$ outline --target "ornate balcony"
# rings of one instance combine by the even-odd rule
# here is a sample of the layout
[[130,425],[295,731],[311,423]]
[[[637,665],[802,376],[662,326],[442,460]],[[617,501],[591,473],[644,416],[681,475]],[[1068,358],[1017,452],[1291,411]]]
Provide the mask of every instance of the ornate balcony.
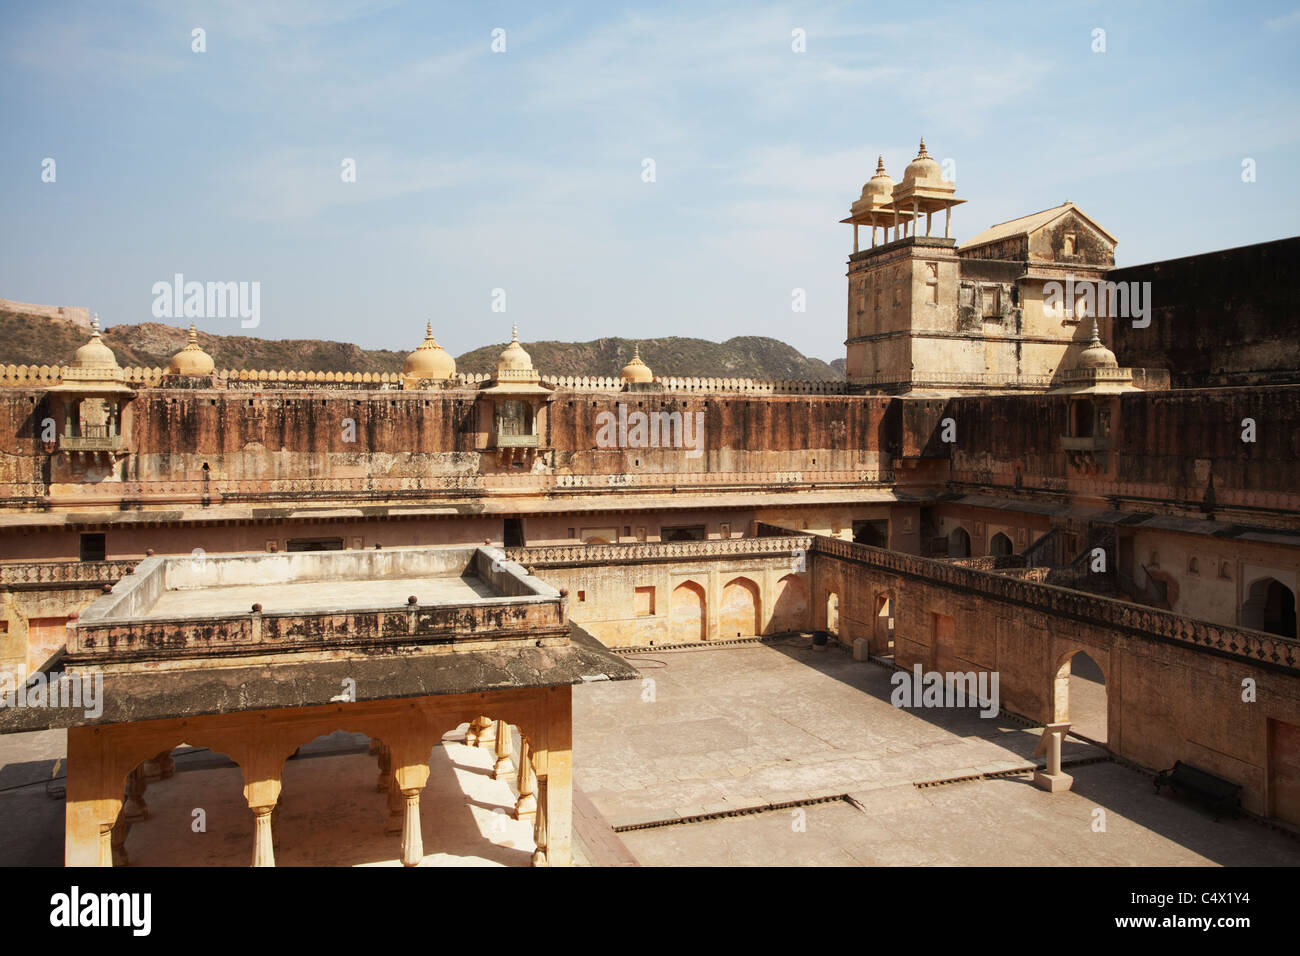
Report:
[[59,450],[66,452],[117,452],[121,450],[122,444],[122,435],[101,435],[59,436]]

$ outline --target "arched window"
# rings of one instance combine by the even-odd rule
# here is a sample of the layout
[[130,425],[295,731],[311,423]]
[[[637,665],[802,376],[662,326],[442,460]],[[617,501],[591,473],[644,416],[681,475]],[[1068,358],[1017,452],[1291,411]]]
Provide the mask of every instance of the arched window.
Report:
[[1010,556],[1013,552],[1013,548],[1011,540],[1006,534],[999,532],[993,536],[990,542],[989,549],[989,554],[996,556]]
[[1243,626],[1294,639],[1297,635],[1295,594],[1290,588],[1273,578],[1267,577],[1255,581],[1249,588],[1248,597],[1242,607],[1241,620]]
[[970,537],[967,531],[960,526],[950,532],[948,540],[948,556],[954,558],[960,558],[971,557],[971,546]]
[[499,435],[512,437],[530,435],[532,431],[531,410],[527,404],[520,400],[508,400],[500,403],[497,408],[497,431]]

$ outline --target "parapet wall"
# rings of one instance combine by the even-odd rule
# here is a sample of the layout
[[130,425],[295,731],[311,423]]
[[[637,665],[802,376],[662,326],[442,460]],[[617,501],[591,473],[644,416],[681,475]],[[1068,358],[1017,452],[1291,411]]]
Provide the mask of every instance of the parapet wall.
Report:
[[[213,377],[217,387],[238,388],[261,385],[271,388],[307,385],[340,388],[368,385],[378,388],[401,388],[406,378],[402,373],[284,370],[242,370],[226,369],[215,371]],[[663,391],[691,393],[728,393],[754,395],[840,395],[849,392],[844,381],[768,380],[740,378],[662,377],[654,380]],[[0,387],[27,388],[48,388],[58,384],[67,366],[57,365],[11,365],[0,365]],[[627,384],[617,376],[547,376],[543,382],[558,391],[621,392]],[[126,366],[124,370],[127,383],[153,388],[161,385],[167,369],[159,367]],[[457,372],[448,384],[454,388],[478,388],[493,380],[490,374]]]
[[1290,384],[1300,380],[1300,236],[1183,258],[1111,270],[1106,277],[1110,282],[1151,282],[1151,324],[1137,329],[1128,321],[1115,321],[1109,344],[1124,364],[1168,369],[1175,388],[1199,388],[1225,385]]

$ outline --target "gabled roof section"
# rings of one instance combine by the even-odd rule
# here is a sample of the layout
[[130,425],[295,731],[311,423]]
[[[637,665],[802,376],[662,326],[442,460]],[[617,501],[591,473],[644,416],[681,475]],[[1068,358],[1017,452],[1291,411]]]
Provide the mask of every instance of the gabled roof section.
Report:
[[969,249],[1010,238],[1030,234],[1039,230],[1072,211],[1094,228],[1114,245],[1118,240],[1072,202],[1068,201],[1059,206],[995,225],[959,245],[958,249]]

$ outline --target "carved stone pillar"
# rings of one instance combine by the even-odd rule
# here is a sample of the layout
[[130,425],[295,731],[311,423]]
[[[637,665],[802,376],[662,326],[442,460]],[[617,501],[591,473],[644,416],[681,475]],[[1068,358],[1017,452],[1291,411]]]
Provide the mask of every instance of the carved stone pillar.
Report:
[[75,727],[68,730],[66,801],[64,815],[64,862],[69,867],[113,866],[112,831],[123,810],[123,772],[113,758],[112,729]]
[[125,788],[126,799],[123,811],[126,822],[131,823],[141,822],[149,818],[149,810],[144,798],[147,782],[146,777],[139,766],[128,775]]
[[99,823],[99,860],[98,865],[102,867],[111,867],[113,864],[112,833],[115,825],[111,823]]
[[376,783],[376,792],[384,793],[388,791],[391,772],[391,751],[383,743],[379,743],[377,752],[378,760],[378,777]]
[[401,862],[408,867],[418,866],[424,857],[420,808],[420,795],[428,780],[428,753],[438,738],[426,736],[419,731],[411,730],[397,736],[393,741],[393,779],[401,837]]
[[467,746],[472,747],[477,746],[478,742],[478,736],[483,726],[483,718],[476,716],[470,723],[467,730],[465,742]]
[[384,833],[395,834],[403,831],[403,807],[402,796],[395,774],[390,773],[387,782],[387,816]]
[[117,820],[112,828],[110,837],[111,853],[111,866],[129,866],[129,859],[124,845],[131,825],[125,821],[123,813],[119,813]]
[[477,738],[477,747],[484,749],[490,749],[495,747],[497,736],[497,731],[496,722],[486,716],[478,718],[481,722],[481,728],[478,733]]
[[404,803],[404,813],[402,831],[402,862],[404,866],[411,867],[419,865],[424,855],[423,851],[420,809],[420,799],[421,789],[417,788],[402,789],[400,793]]
[[512,736],[509,724],[504,721],[497,721],[495,730],[496,736],[495,747],[496,759],[493,769],[492,776],[494,780],[507,779],[512,767],[510,757]]
[[175,761],[170,751],[165,751],[158,754],[154,759],[160,771],[160,779],[170,779],[175,774]]
[[275,862],[272,827],[272,816],[273,806],[257,806],[252,808],[255,819],[254,845],[252,867],[275,867]]
[[162,771],[155,757],[144,761],[141,765],[140,770],[145,781],[155,781],[161,779]]
[[548,866],[547,847],[546,789],[547,783],[545,778],[537,778],[538,799],[534,822],[534,839],[536,847],[532,859],[532,865],[536,867]]
[[531,746],[527,737],[521,735],[521,742],[517,782],[518,796],[515,807],[515,820],[525,820],[534,818],[537,809],[536,788],[536,780],[532,764]]

